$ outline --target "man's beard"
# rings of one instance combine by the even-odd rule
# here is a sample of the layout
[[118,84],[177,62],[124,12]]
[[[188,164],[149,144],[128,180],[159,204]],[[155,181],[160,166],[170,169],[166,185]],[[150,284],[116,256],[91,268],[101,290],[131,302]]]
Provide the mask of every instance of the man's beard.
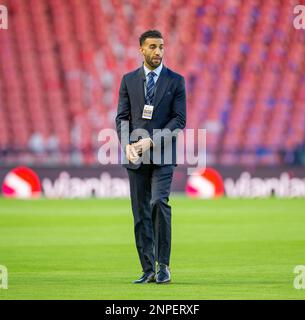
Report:
[[146,60],[147,64],[153,68],[158,68],[156,67],[160,66],[161,62],[162,62],[162,58],[159,59],[161,60],[157,59],[159,60],[154,60],[149,57],[146,57]]

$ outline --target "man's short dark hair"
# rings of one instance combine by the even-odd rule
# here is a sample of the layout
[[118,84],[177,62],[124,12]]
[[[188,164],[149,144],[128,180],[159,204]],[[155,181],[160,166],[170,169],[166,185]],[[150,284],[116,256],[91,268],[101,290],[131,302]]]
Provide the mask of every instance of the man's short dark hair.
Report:
[[140,45],[141,46],[142,46],[146,39],[149,38],[159,38],[163,39],[161,32],[157,30],[148,30],[146,31],[141,35],[139,39]]

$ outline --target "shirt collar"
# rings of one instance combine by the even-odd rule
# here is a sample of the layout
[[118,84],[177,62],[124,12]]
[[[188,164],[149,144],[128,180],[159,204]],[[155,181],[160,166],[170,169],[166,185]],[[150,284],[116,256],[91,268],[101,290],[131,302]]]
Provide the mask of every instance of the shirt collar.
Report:
[[158,77],[160,75],[163,65],[162,61],[161,63],[156,69],[152,70],[148,69],[145,65],[143,62],[143,64],[145,75],[146,78],[148,74],[148,73],[152,71],[156,73]]

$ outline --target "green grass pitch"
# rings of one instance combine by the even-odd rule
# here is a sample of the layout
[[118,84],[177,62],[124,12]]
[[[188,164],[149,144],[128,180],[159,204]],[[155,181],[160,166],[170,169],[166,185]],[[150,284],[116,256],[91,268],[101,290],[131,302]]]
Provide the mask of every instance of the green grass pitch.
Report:
[[295,265],[305,265],[305,199],[259,199],[240,200],[224,199],[209,201],[187,199],[183,197],[172,197],[170,201],[172,208],[172,246],[171,263],[172,283],[168,285],[158,285],[154,283],[143,285],[136,285],[131,282],[142,274],[134,242],[132,213],[128,199],[105,200],[49,200],[43,199],[34,201],[10,200],[0,199],[0,264],[8,267],[8,289],[0,289],[0,299],[132,299],[136,300],[143,299],[305,299],[305,290],[296,290],[292,284],[296,275],[293,272]]

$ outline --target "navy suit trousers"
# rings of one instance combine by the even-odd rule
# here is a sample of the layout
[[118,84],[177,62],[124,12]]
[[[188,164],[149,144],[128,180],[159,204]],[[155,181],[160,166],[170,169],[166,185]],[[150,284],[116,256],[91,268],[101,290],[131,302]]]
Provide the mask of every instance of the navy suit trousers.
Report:
[[137,170],[127,169],[129,175],[131,202],[134,220],[134,230],[136,245],[143,272],[155,271],[155,262],[163,263],[169,266],[171,247],[171,208],[168,203],[172,179],[175,165],[158,166],[153,164],[142,164]]

